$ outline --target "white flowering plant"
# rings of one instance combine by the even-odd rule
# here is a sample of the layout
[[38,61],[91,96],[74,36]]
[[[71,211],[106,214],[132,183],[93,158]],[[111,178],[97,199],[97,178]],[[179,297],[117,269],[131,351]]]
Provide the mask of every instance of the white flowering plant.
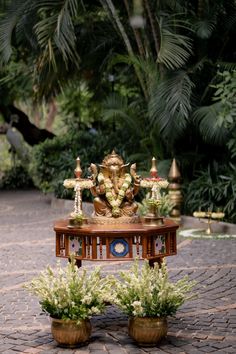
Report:
[[132,317],[166,317],[175,314],[178,308],[187,300],[193,297],[190,293],[191,290],[196,283],[193,281],[189,281],[188,277],[186,276],[175,283],[170,282],[169,280],[167,268],[164,261],[160,268],[156,262],[153,267],[150,267],[148,262],[146,259],[140,271],[137,259],[129,272],[120,272],[120,280],[113,278],[113,287],[115,294],[115,298],[114,302],[123,312]]
[[56,269],[53,269],[49,266],[36,277],[31,280],[28,284],[24,285],[25,288],[38,297],[42,310],[54,318],[67,320],[69,319],[79,321],[101,313],[105,308],[105,302],[107,301],[108,295],[109,285],[106,279],[102,279],[100,272],[100,268],[97,268],[88,274],[87,269],[83,267],[79,272],[74,257],[71,257],[70,263],[64,268],[61,267],[60,260],[57,264]]

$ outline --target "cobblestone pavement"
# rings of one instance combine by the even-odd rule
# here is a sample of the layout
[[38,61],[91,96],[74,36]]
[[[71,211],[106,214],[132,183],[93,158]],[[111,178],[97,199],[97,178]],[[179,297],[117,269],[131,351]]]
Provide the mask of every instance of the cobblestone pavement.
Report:
[[[168,319],[169,328],[167,338],[155,347],[151,348],[138,347],[127,335],[127,319],[119,310],[111,306],[107,308],[106,314],[92,319],[93,331],[91,339],[87,345],[73,350],[59,348],[51,336],[49,319],[41,312],[36,298],[31,296],[22,288],[22,284],[29,280],[48,264],[54,266],[56,262],[54,242],[53,221],[66,214],[65,210],[52,209],[46,197],[36,191],[20,192],[0,192],[0,264],[1,268],[0,279],[0,353],[9,354],[14,353],[49,354],[53,353],[96,354],[176,353],[182,354],[217,353],[236,353],[236,239],[182,239],[178,240],[178,255],[167,259],[171,279],[175,280],[187,274],[199,283],[196,287],[199,297],[183,305],[176,316]],[[124,268],[130,266],[125,262],[103,262],[102,267],[104,273],[115,273],[117,269]],[[87,267],[92,267],[95,263],[84,262]]]

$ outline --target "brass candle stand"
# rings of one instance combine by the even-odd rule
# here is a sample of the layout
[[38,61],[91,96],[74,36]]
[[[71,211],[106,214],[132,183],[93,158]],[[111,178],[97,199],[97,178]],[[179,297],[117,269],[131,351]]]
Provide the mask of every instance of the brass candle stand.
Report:
[[65,188],[69,188],[67,189],[73,188],[75,192],[74,205],[74,211],[70,213],[69,218],[69,222],[68,227],[70,228],[77,227],[81,227],[82,225],[87,223],[87,219],[83,213],[82,208],[82,193],[83,189],[90,189],[93,185],[93,183],[91,179],[81,178],[82,170],[80,164],[80,158],[78,157],[76,161],[76,167],[74,171],[75,175],[76,178],[72,179],[66,179],[63,184]]
[[195,211],[193,214],[193,216],[206,223],[207,223],[207,228],[205,232],[207,235],[211,235],[212,233],[211,223],[216,222],[224,218],[225,214],[224,213],[219,211],[218,212],[214,212],[209,210],[207,211]]
[[142,179],[141,183],[141,187],[150,189],[151,194],[149,199],[147,201],[148,209],[148,213],[143,217],[143,221],[144,225],[149,226],[163,225],[164,221],[163,220],[164,218],[159,215],[159,208],[161,201],[160,203],[161,198],[160,189],[169,187],[168,186],[168,181],[162,178],[158,177],[158,173],[156,165],[156,160],[154,156],[152,159],[152,166],[150,170],[150,176],[151,177]]

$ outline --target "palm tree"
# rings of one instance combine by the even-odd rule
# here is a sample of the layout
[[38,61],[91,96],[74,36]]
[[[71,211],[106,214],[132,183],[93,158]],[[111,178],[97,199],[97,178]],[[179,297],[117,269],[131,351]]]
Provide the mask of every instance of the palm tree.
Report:
[[[124,0],[117,4],[110,0],[85,1],[81,2],[74,0],[22,0],[10,1],[0,23],[0,51],[2,63],[6,63],[15,53],[29,63],[38,97],[47,97],[59,91],[71,79],[89,79],[90,87],[105,96],[109,91],[105,78],[111,67],[117,74],[117,82],[121,77],[118,70],[128,68],[126,72],[132,85],[138,85],[140,98],[146,115],[147,132],[155,131],[168,147],[169,153],[176,153],[176,144],[186,131],[193,129],[198,130],[193,113],[200,106],[210,104],[211,92],[208,85],[214,82],[220,62],[232,62],[233,57],[231,46],[234,31],[236,7],[234,0],[221,1],[199,0],[186,3],[185,1],[143,0],[138,9],[133,7],[133,1]],[[134,25],[133,18],[137,15],[143,19],[138,26]]]

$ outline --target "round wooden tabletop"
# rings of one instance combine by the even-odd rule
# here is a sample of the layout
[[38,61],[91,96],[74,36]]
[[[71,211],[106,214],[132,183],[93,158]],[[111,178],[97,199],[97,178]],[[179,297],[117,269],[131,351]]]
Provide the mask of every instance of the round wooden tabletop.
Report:
[[54,230],[57,232],[71,233],[72,232],[76,234],[94,234],[98,235],[103,234],[128,234],[133,235],[151,234],[158,231],[160,234],[160,231],[166,232],[171,231],[176,231],[179,226],[173,221],[169,219],[164,219],[164,224],[162,225],[151,226],[147,226],[141,223],[120,223],[114,224],[116,223],[108,224],[87,224],[81,225],[83,226],[79,228],[73,227],[74,228],[68,227],[68,220],[57,220],[54,224]]

